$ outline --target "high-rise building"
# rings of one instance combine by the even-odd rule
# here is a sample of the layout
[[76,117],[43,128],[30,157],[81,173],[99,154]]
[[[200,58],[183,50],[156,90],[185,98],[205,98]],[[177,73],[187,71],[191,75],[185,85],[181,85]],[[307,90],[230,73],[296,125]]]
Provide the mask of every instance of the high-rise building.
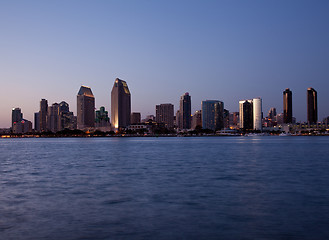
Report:
[[90,128],[94,127],[95,123],[95,99],[93,94],[90,88],[82,85],[77,95],[77,128],[83,130],[83,129]]
[[116,129],[123,128],[124,128],[130,125],[131,105],[131,94],[127,85],[126,81],[116,78],[111,93],[111,119],[112,127]]
[[240,128],[246,130],[262,130],[262,99],[260,98],[253,98],[255,99],[247,100],[243,100],[239,101],[239,116]]
[[262,130],[262,99],[260,98],[255,98],[252,100],[253,110],[253,129],[256,130]]
[[292,93],[288,87],[283,93],[283,108],[284,120],[283,118],[284,123],[292,123]]
[[23,115],[20,108],[13,108],[12,111],[12,129],[13,127],[15,122],[19,122],[22,121],[23,117]]
[[277,108],[270,108],[269,112],[268,113],[268,118],[273,120],[277,114],[276,109]]
[[53,105],[48,107],[47,122],[47,129],[52,132],[57,133],[55,132],[59,131],[60,116],[59,109],[59,105],[58,103],[51,104]]
[[100,109],[96,111],[96,116],[95,120],[96,124],[96,127],[110,127],[110,119],[108,115],[108,111],[106,111],[104,106],[100,107]]
[[40,132],[40,112],[36,112],[35,114],[34,112],[34,127],[35,131]]
[[192,121],[191,128],[194,129],[198,128],[202,128],[202,111],[200,110],[196,111],[195,111],[194,115],[192,117]]
[[139,124],[141,121],[141,113],[139,112],[134,112],[132,113],[131,114],[131,124]]
[[207,101],[202,101],[201,106],[202,104],[202,128],[205,129],[218,130],[224,128],[224,103],[220,101],[216,100],[205,100]]
[[253,111],[252,100],[242,100],[240,101],[239,102],[239,123],[241,129],[248,130],[252,130],[253,128]]
[[225,109],[224,110],[224,115],[223,113],[224,123],[224,129],[226,128],[227,130],[230,126],[230,114],[229,110]]
[[175,105],[167,103],[169,104],[164,104],[156,105],[156,122],[159,123],[163,123],[166,128],[170,129],[174,128],[174,106]]
[[307,119],[309,124],[312,124],[317,123],[318,117],[317,100],[317,91],[312,88],[308,88],[307,91]]
[[191,97],[187,91],[185,94],[181,96],[180,101],[179,118],[180,116],[179,123],[179,128],[182,129],[190,129],[191,127]]
[[47,128],[47,121],[48,105],[48,101],[46,99],[42,99],[40,102],[39,120],[40,125],[39,129],[41,130],[39,131],[45,131],[49,130]]

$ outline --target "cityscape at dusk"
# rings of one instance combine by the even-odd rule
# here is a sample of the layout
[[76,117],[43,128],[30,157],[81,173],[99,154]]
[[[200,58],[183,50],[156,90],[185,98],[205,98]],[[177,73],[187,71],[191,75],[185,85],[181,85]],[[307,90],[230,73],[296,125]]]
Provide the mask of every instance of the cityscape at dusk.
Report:
[[177,111],[181,94],[188,91],[192,97],[192,113],[201,109],[201,101],[208,99],[217,99],[225,103],[225,108],[232,112],[239,112],[238,100],[259,97],[263,99],[263,111],[265,115],[270,108],[275,107],[278,113],[283,112],[282,91],[289,87],[293,93],[293,114],[297,122],[307,122],[306,101],[306,89],[312,87],[318,91],[318,117],[320,121],[329,115],[328,107],[329,71],[327,65],[329,61],[328,1],[289,1],[264,2],[260,1],[247,2],[243,1],[209,1],[205,4],[198,1],[135,2],[99,1],[95,4],[87,1],[51,2],[38,1],[24,2],[2,1],[0,10],[1,44],[0,76],[2,84],[0,128],[10,127],[12,108],[21,107],[25,118],[33,121],[40,99],[46,98],[50,104],[64,100],[69,104],[72,112],[76,115],[76,93],[78,86],[86,85],[92,88],[96,101],[94,106],[98,109],[102,106],[109,110],[111,105],[110,93],[113,81],[117,76],[127,81],[132,92],[131,107],[132,112],[140,112],[143,117],[155,114],[155,105],[162,103],[172,103]]
[[0,0],[0,77],[1,81],[0,110],[0,239],[9,240],[82,240],[153,240],[201,239],[248,240],[267,239],[329,240],[329,234],[329,125],[329,0],[132,0]]

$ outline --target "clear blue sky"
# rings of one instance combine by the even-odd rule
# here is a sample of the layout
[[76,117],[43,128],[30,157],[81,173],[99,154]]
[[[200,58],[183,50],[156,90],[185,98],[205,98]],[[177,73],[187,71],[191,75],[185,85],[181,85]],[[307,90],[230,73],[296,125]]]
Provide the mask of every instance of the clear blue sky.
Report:
[[115,77],[126,80],[132,94],[132,111],[141,112],[143,116],[155,113],[155,105],[162,103],[173,103],[177,111],[179,98],[185,92],[189,92],[192,98],[192,111],[200,109],[202,100],[215,99],[223,101],[226,109],[238,112],[238,100],[262,96],[263,102],[263,111],[266,116],[269,107],[276,107],[278,112],[282,112],[282,93],[285,88],[290,88],[293,92],[293,113],[298,121],[306,121],[306,89],[313,86],[318,92],[319,119],[329,115],[329,1],[280,0],[276,1],[253,0],[201,1],[152,1],[148,0],[116,1],[85,1],[81,0],[61,1],[34,1],[0,0],[0,78],[1,84],[0,127],[9,127],[11,119],[11,108],[21,107],[25,118],[33,121],[33,113],[39,111],[39,102],[41,98],[46,98],[50,104],[64,100],[70,104],[70,109],[76,113],[76,96],[81,84],[91,87],[96,99],[96,107],[104,106],[110,110],[110,93]]

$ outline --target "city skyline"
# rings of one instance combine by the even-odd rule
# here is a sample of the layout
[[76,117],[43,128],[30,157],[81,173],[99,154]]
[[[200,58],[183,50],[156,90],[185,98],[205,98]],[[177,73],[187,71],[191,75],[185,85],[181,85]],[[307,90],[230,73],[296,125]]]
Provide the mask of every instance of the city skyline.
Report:
[[39,111],[38,104],[42,98],[48,99],[48,105],[65,100],[71,107],[71,111],[77,114],[75,101],[77,88],[82,85],[90,86],[95,96],[95,107],[105,106],[106,110],[111,108],[110,93],[114,78],[119,77],[128,81],[132,96],[131,112],[141,112],[142,116],[154,114],[154,106],[160,103],[172,103],[177,111],[181,94],[188,91],[192,97],[192,113],[201,109],[201,102],[207,99],[217,99],[225,103],[225,108],[233,112],[239,112],[239,99],[263,98],[262,107],[264,113],[274,106],[279,114],[283,112],[282,91],[288,87],[293,93],[293,115],[298,121],[307,122],[306,89],[312,87],[318,92],[318,121],[329,115],[329,110],[326,104],[329,100],[329,71],[327,67],[329,60],[329,23],[328,19],[329,1],[287,1],[264,2],[260,1],[246,2],[205,1],[155,2],[139,1],[117,2],[99,1],[95,3],[81,0],[78,5],[73,2],[58,1],[57,3],[38,1],[18,2],[1,2],[0,15],[0,29],[2,30],[0,68],[0,78],[4,92],[0,97],[0,128],[11,127],[11,109],[20,107],[26,119],[33,121],[35,112]]

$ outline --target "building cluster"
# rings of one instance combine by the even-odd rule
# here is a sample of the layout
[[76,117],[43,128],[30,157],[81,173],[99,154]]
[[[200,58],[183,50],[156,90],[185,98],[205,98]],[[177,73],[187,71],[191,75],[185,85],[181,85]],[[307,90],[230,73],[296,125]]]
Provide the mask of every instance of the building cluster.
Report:
[[[270,109],[267,116],[263,118],[262,105],[262,99],[258,98],[248,99],[239,101],[239,112],[230,112],[224,108],[224,102],[217,100],[206,100],[201,102],[201,109],[192,114],[191,111],[191,97],[188,92],[184,93],[180,98],[179,107],[175,115],[174,109],[174,105],[170,103],[164,103],[155,106],[155,115],[150,115],[142,120],[140,112],[131,112],[131,94],[126,81],[116,78],[111,93],[111,116],[102,105],[99,110],[95,110],[95,98],[90,87],[81,86],[77,95],[77,115],[75,116],[69,109],[69,104],[64,101],[48,106],[48,102],[45,98],[40,101],[40,110],[35,113],[34,126],[34,131],[30,121],[23,119],[23,115],[20,108],[14,108],[12,111],[12,133],[45,132],[58,132],[66,129],[73,130],[77,129],[85,131],[93,131],[97,130],[105,132],[114,131],[129,130],[139,132],[152,132],[156,129],[164,130],[174,132],[205,129],[215,131],[226,129],[233,129],[247,131],[262,131],[264,127],[269,128],[284,124],[293,124],[295,121],[292,111],[292,93],[290,89],[286,89],[283,93],[283,113],[278,114],[275,108]],[[308,124],[316,124],[318,120],[317,117],[317,92],[312,88],[307,88],[307,114]]]

